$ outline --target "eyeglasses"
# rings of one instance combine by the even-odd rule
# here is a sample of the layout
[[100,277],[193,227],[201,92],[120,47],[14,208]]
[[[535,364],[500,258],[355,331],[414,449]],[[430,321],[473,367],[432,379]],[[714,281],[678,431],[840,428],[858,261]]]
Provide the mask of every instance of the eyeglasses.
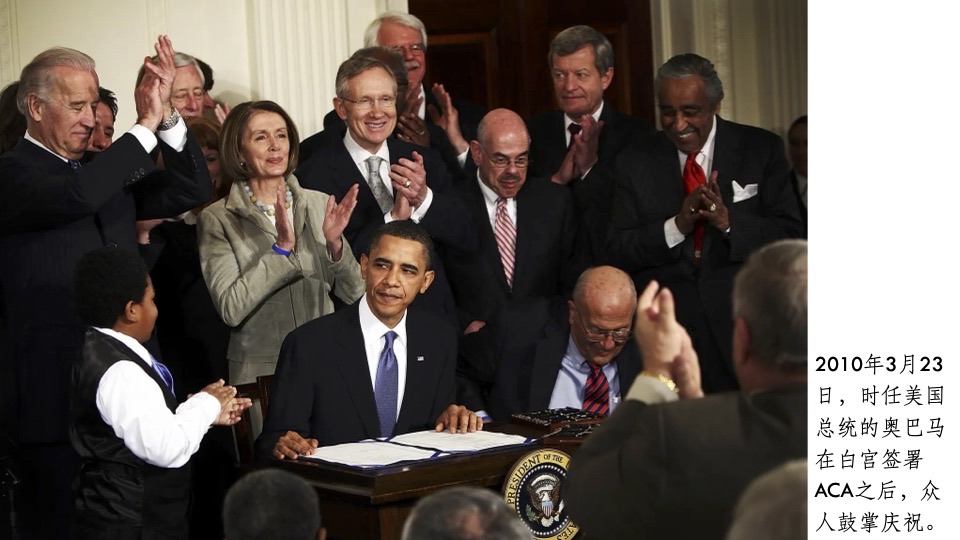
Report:
[[421,56],[424,54],[426,46],[421,43],[416,43],[408,46],[398,45],[389,47],[389,48],[402,56],[405,56],[405,52],[409,51],[410,55]]
[[340,98],[343,100],[354,104],[357,110],[368,110],[373,107],[374,103],[378,104],[381,109],[393,109],[396,105],[396,98],[392,96],[383,96],[379,98],[364,97],[359,100],[355,100],[344,97]]
[[522,155],[512,159],[502,155],[491,155],[486,149],[481,146],[481,148],[488,159],[493,166],[499,169],[507,168],[510,164],[512,162],[517,169],[524,169],[528,167],[530,163],[529,155]]
[[585,324],[579,312],[579,309],[575,308],[578,320],[585,333],[587,340],[592,343],[603,343],[608,336],[613,339],[614,343],[619,344],[624,343],[631,338],[633,334],[632,330],[625,328],[610,330],[599,330],[589,329]]

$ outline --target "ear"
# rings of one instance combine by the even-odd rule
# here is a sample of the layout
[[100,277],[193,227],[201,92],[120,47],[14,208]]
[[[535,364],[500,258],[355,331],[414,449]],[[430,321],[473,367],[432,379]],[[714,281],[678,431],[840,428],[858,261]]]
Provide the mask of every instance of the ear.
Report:
[[606,90],[611,83],[613,79],[614,75],[614,67],[609,67],[604,74],[601,75],[601,82],[603,90]]
[[576,309],[574,302],[571,300],[567,300],[568,312],[568,323],[572,328],[574,325],[576,315],[575,311]]
[[367,281],[368,273],[369,258],[367,253],[362,253],[360,257],[359,265],[360,264],[361,275],[365,282]]
[[733,335],[732,354],[734,366],[741,366],[749,362],[752,352],[750,342],[750,331],[742,317],[738,317],[734,323]]
[[421,294],[425,293],[429,287],[432,283],[435,277],[435,274],[433,270],[427,270],[424,275],[424,282],[419,292]]
[[469,144],[471,156],[476,166],[479,167],[481,162],[481,148],[479,142],[476,140],[472,140]]
[[42,118],[43,101],[34,92],[27,95],[27,112],[30,118],[35,122],[40,122]]
[[123,314],[123,319],[125,323],[132,324],[138,323],[141,317],[141,304],[131,300],[125,304]]
[[719,101],[714,108],[713,113],[714,114],[719,114],[721,107],[722,101],[722,99],[720,103]]
[[334,97],[333,100],[334,109],[341,120],[346,120],[347,114],[345,108],[344,101],[338,97]]

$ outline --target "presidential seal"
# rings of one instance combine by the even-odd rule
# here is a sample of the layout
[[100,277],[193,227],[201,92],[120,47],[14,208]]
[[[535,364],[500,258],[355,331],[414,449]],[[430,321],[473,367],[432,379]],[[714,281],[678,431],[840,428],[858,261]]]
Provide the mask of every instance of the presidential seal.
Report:
[[566,511],[562,495],[562,485],[566,477],[570,458],[566,453],[552,449],[541,449],[527,454],[517,461],[509,472],[503,490],[505,499],[537,539],[562,540],[572,539],[579,529],[570,519]]

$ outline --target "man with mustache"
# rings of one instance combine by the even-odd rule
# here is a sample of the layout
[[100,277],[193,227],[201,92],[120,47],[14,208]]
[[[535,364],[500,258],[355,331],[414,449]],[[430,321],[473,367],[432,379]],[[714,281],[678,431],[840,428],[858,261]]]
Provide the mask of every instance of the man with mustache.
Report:
[[639,288],[653,279],[672,290],[677,302],[677,320],[688,329],[700,358],[704,389],[707,393],[738,389],[731,359],[732,306],[731,297],[734,275],[748,256],[763,245],[782,238],[798,237],[804,232],[789,180],[789,171],[781,138],[765,130],[726,121],[718,116],[724,88],[711,61],[694,54],[681,54],[670,59],[658,70],[657,79],[659,115],[663,131],[651,139],[621,152],[614,165],[615,183],[611,233],[607,247],[614,264],[631,274]]
[[[530,139],[523,121],[516,113],[507,109],[497,109],[487,114],[480,123],[477,140],[471,141],[471,156],[477,168],[477,177],[457,185],[457,191],[467,208],[478,248],[473,250],[462,249],[449,252],[444,260],[461,318],[461,327],[466,335],[481,330],[496,311],[512,300],[531,297],[551,297],[568,296],[585,265],[579,253],[578,233],[572,200],[566,188],[542,179],[526,181],[529,162]],[[461,370],[467,379],[492,381],[492,365],[478,356],[478,360],[465,359]],[[477,351],[476,347],[465,342],[462,351]]]

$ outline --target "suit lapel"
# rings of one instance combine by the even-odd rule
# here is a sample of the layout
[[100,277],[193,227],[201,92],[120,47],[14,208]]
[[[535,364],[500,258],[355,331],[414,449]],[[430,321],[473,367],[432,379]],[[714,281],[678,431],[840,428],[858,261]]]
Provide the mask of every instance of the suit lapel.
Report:
[[333,352],[334,362],[342,380],[349,388],[349,395],[354,408],[362,420],[364,430],[368,437],[378,437],[380,432],[379,420],[374,393],[367,362],[363,336],[360,325],[359,316],[359,302],[345,308],[350,310],[349,316],[343,319],[343,324],[337,333],[336,348]]
[[[483,264],[489,265],[491,272],[496,278],[497,282],[505,293],[509,294],[509,289],[507,285],[502,263],[487,211],[485,200],[478,184],[478,180],[473,179],[468,181],[467,191],[468,199],[467,205],[474,214],[480,236],[480,256],[483,260]],[[516,267],[513,275],[516,276]]]
[[564,322],[554,319],[543,331],[537,344],[533,362],[531,381],[529,408],[533,410],[542,410],[548,407],[566,349],[569,335],[569,329]]
[[[738,180],[735,175],[740,169],[740,164],[742,157],[741,149],[742,147],[740,138],[737,133],[729,129],[729,125],[718,116],[714,116],[718,126],[715,137],[712,170],[718,172],[717,181],[720,189],[723,202],[729,211],[733,206],[733,193],[732,182]],[[717,236],[713,234],[704,234],[703,251],[706,255]]]
[[422,411],[430,408],[430,403],[424,403],[423,398],[428,395],[433,396],[432,392],[418,392],[417,389],[430,388],[431,383],[430,372],[432,363],[442,360],[437,356],[431,355],[432,350],[429,346],[429,329],[423,329],[419,324],[419,319],[408,310],[406,323],[407,353],[405,391],[398,416],[395,432],[400,433],[408,431],[410,427],[421,422],[424,415]]
[[226,199],[225,206],[227,210],[236,215],[242,220],[254,226],[274,238],[276,238],[277,234],[276,228],[262,212],[257,208],[253,202],[248,201],[248,197],[243,187],[240,182],[235,182],[231,189]]
[[517,209],[517,220],[516,229],[517,235],[515,253],[515,260],[513,282],[513,290],[523,289],[517,285],[525,285],[526,266],[536,266],[530,259],[533,255],[533,245],[540,236],[538,214],[534,199],[530,196],[531,191],[521,188],[516,197]]

